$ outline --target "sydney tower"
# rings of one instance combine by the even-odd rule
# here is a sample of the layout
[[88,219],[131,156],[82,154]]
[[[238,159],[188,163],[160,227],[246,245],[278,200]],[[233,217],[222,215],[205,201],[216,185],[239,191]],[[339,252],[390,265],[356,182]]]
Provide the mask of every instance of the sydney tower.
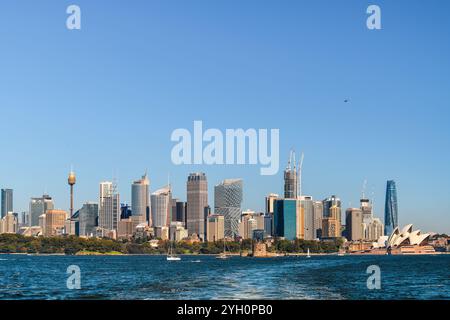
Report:
[[73,214],[73,188],[76,182],[76,178],[75,174],[72,169],[68,177],[68,183],[70,186],[70,218],[72,218]]

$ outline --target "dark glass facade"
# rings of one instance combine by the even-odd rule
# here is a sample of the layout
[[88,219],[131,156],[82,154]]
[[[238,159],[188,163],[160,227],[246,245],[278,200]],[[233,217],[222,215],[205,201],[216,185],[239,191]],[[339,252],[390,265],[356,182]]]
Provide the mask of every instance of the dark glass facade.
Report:
[[11,189],[2,189],[1,192],[1,216],[2,218],[6,216],[9,212],[13,212],[13,190]]
[[385,210],[385,224],[384,233],[389,236],[398,225],[398,215],[397,194],[396,183],[392,180],[388,180],[386,189]]
[[121,204],[121,220],[126,219],[127,219],[132,216],[132,210],[130,206],[126,204]]
[[289,240],[295,240],[297,237],[297,225],[296,221],[297,211],[296,205],[297,201],[293,199],[283,199],[281,200],[275,200],[274,205],[274,233],[276,237],[283,237]]

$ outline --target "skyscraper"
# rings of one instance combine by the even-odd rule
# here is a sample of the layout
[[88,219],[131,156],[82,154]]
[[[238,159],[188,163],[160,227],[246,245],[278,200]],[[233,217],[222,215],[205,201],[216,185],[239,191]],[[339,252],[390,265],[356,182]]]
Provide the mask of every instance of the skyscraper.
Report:
[[39,217],[43,214],[45,214],[47,210],[55,209],[54,208],[54,204],[52,198],[48,195],[44,194],[42,197],[38,198],[31,198],[30,204],[29,217],[29,226],[38,226],[39,224]]
[[169,204],[171,212],[170,219],[171,222],[180,222],[183,220],[178,221],[177,218],[177,202],[179,202],[179,199],[171,197],[169,200],[170,200],[170,202]]
[[363,225],[363,212],[361,209],[357,208],[350,208],[346,210],[346,236],[348,240],[357,241],[355,240],[360,240],[364,238]]
[[170,204],[172,212],[171,213],[171,221],[174,222],[182,222],[184,227],[186,228],[186,203],[176,198],[172,198]]
[[284,171],[284,198],[289,199],[296,199],[298,195],[298,182],[297,169],[295,161],[295,155],[292,151],[290,157],[288,164],[285,170]]
[[249,220],[248,218],[245,228],[244,237],[242,238],[247,239],[253,239],[253,234],[254,230],[257,230],[257,222],[254,218],[250,218]]
[[225,236],[233,238],[239,234],[239,222],[241,214],[241,208],[243,197],[243,183],[242,179],[227,179],[214,187],[214,197],[215,213],[224,216],[224,228]]
[[49,236],[63,235],[62,234],[64,229],[65,223],[67,216],[67,212],[62,210],[59,210],[51,209],[46,211],[45,218],[45,228],[44,235]]
[[389,236],[398,225],[398,212],[397,197],[397,193],[396,184],[394,180],[388,180],[386,188],[385,209],[385,220],[384,222],[385,226],[384,230],[384,234]]
[[363,239],[371,241],[377,241],[383,234],[384,227],[379,218],[375,218],[373,214],[373,203],[368,199],[363,196],[360,200],[360,208],[362,212],[362,219]]
[[170,223],[170,210],[169,206],[170,198],[170,186],[166,186],[158,190],[151,194],[151,207],[152,223],[152,227],[169,227]]
[[216,214],[208,216],[207,221],[207,241],[211,242],[221,240],[224,238],[224,216]]
[[17,218],[13,213],[9,212],[9,213],[4,216],[4,217],[0,219],[0,234],[5,233],[9,233],[13,234],[17,232],[18,228],[18,223]]
[[277,194],[272,193],[265,197],[265,213],[268,214],[273,215],[274,209],[274,201],[279,198],[279,195]]
[[322,238],[336,238],[341,236],[341,226],[340,219],[337,217],[340,217],[341,213],[341,208],[335,204],[333,206],[328,209],[328,215],[322,219]]
[[322,236],[322,229],[323,209],[323,202],[321,201],[314,201],[313,205],[314,213],[314,237],[317,238],[321,238]]
[[369,220],[373,219],[372,204],[371,206],[370,200],[366,198],[362,198],[361,200],[360,198],[360,209],[362,210],[363,220]]
[[188,237],[187,229],[184,228],[184,226],[183,222],[177,221],[173,221],[170,223],[169,232],[169,240],[174,241],[180,241]]
[[273,215],[267,214],[265,215],[264,216],[264,237],[268,237],[273,235]]
[[116,186],[111,182],[100,182],[99,199],[99,227],[109,230],[117,230],[118,223],[120,216],[120,197],[116,190]]
[[208,198],[207,179],[205,173],[192,173],[188,176],[187,185],[187,226],[189,235],[196,234],[202,239],[204,239],[205,229],[205,222],[204,220],[205,208],[208,207]]
[[126,203],[122,203],[121,206],[120,210],[121,212],[120,216],[120,220],[127,219],[132,216],[132,213],[131,206]]
[[322,237],[327,238],[333,238],[341,236],[341,200],[333,194],[332,196],[324,200],[323,201],[323,207],[322,230]]
[[18,218],[19,226],[21,227],[28,226],[28,213],[24,211],[20,213]]
[[363,224],[365,233],[365,240],[376,241],[382,236],[384,235],[384,226],[379,218],[373,218],[373,220],[368,224]]
[[78,215],[79,223],[79,236],[92,236],[95,234],[95,230],[98,222],[98,215],[99,207],[97,203],[88,202],[82,205],[84,206],[74,214]]
[[340,213],[341,207],[341,200],[337,197],[334,195],[332,195],[332,196],[324,200],[323,201],[323,217],[326,218],[331,216],[331,208],[335,206],[338,208],[339,208],[339,212],[337,213],[336,220],[337,218],[340,224],[341,222],[341,211]]
[[304,213],[304,239],[307,240],[312,240],[316,238],[316,236],[314,226],[314,202],[311,196],[301,196],[299,199],[302,209],[303,207]]
[[333,238],[341,236],[341,200],[333,194],[332,196],[322,201],[323,205],[322,230],[321,236],[324,238]]
[[131,210],[134,217],[139,217],[140,222],[146,222],[149,215],[150,206],[149,185],[149,180],[146,173],[144,174],[141,179],[133,182],[131,192],[132,202],[132,206]]
[[13,190],[11,189],[2,189],[1,192],[1,218],[5,217],[9,212],[13,212]]
[[288,240],[300,239],[304,239],[304,229],[303,220],[304,218],[303,213],[304,211],[299,201],[295,199],[279,199],[274,201],[274,228],[273,232],[276,237],[283,237]]

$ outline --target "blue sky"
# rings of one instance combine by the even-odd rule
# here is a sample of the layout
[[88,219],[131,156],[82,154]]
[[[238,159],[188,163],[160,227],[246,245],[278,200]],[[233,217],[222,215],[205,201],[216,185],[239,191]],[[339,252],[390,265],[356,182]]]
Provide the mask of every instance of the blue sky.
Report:
[[[450,154],[449,150],[450,90],[449,1],[205,1],[11,1],[0,5],[0,91],[1,131],[0,186],[15,189],[15,211],[27,210],[29,198],[47,192],[54,197],[57,207],[68,209],[67,174],[72,163],[78,176],[75,201],[77,208],[85,201],[98,199],[98,182],[116,177],[123,200],[130,200],[130,183],[148,169],[152,191],[166,184],[169,172],[176,197],[186,199],[185,182],[189,171],[206,171],[209,182],[211,207],[213,203],[213,186],[223,178],[244,178],[244,208],[264,209],[264,195],[271,192],[282,193],[282,173],[290,148],[305,152],[303,190],[318,200],[337,193],[345,207],[357,205],[364,179],[368,180],[367,194],[374,194],[376,216],[383,217],[385,183],[389,178],[397,181],[400,224],[413,223],[424,231],[450,232]],[[177,128],[192,129],[194,120],[202,120],[205,128],[280,128],[281,171],[275,176],[259,176],[259,166],[173,166],[170,157],[170,133]],[[366,9],[369,4],[379,4],[382,14],[382,30],[372,31],[366,28]],[[66,30],[66,7],[71,4],[80,5],[82,13],[82,30]]]

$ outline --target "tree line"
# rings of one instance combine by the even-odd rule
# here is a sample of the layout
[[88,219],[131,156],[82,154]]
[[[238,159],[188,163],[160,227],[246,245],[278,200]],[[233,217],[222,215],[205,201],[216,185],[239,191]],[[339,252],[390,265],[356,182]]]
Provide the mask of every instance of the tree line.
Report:
[[[145,241],[114,240],[105,238],[82,238],[75,236],[53,237],[27,237],[16,234],[0,234],[0,253],[46,254],[62,254],[71,255],[90,252],[103,254],[110,253],[133,254],[166,254],[171,244],[176,254],[218,254],[224,251],[224,244],[222,241],[212,242],[196,242],[192,243],[184,241],[174,242],[160,240],[157,247],[153,247],[149,242]],[[274,239],[272,245],[268,247],[268,252],[287,253],[304,253],[309,249],[311,253],[326,253],[337,252],[342,244],[342,240],[324,241],[288,240]],[[228,241],[225,243],[226,251],[237,254],[244,251],[251,251],[252,247],[252,240],[246,239],[241,241]]]

